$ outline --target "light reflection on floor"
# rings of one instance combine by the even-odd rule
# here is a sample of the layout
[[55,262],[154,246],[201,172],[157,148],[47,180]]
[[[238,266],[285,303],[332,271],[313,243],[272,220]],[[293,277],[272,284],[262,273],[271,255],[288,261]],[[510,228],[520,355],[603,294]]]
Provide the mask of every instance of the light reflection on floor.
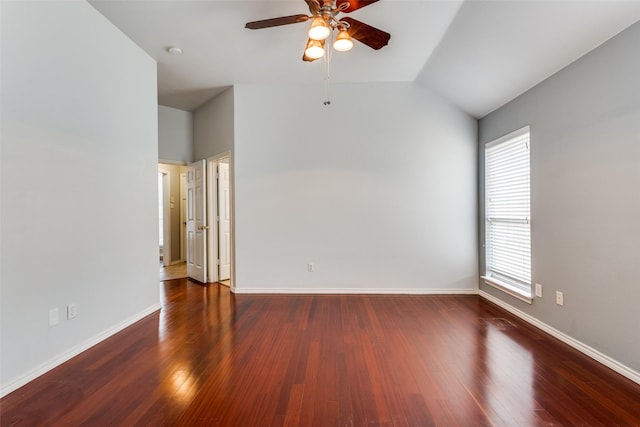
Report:
[[[211,348],[215,346],[215,354],[220,363],[213,363],[217,371],[229,366],[231,352],[235,341],[234,330],[235,297],[228,288],[217,284],[204,285],[185,279],[161,283],[161,304],[163,308],[160,313],[158,328],[159,343],[158,347],[160,360],[172,360],[171,364],[164,366],[162,374],[166,396],[177,405],[189,405],[203,386],[200,380],[208,377],[201,372],[208,366]],[[231,374],[230,370],[226,375],[218,373],[216,375],[222,383],[217,384],[225,389],[229,387],[228,381]],[[199,311],[201,315],[193,316],[193,311]],[[171,304],[171,310],[164,309]],[[187,317],[192,322],[186,322]],[[198,322],[192,321],[199,318]]]

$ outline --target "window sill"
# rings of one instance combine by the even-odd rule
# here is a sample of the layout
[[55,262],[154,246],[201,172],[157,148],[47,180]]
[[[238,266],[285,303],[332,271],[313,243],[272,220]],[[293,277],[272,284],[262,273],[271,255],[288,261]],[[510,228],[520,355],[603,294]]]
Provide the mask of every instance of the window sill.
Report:
[[506,283],[487,276],[481,276],[485,284],[489,285],[506,293],[513,297],[525,302],[529,304],[532,304],[533,299],[531,295],[523,292],[523,291],[512,286]]

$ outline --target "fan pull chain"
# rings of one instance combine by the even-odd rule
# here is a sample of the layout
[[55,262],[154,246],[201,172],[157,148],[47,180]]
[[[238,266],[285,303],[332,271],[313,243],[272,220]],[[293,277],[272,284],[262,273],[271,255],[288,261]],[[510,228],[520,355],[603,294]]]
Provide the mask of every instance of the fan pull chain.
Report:
[[331,42],[326,50],[326,53],[323,59],[324,64],[324,76],[325,96],[325,100],[322,105],[328,106],[331,104],[330,95],[330,65],[332,53],[333,51],[331,47]]

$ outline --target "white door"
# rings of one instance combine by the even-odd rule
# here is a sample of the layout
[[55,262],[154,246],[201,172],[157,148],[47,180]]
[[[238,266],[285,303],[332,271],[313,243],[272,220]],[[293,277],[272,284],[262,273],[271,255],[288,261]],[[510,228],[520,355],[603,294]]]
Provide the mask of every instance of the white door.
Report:
[[180,258],[183,263],[186,259],[186,239],[187,235],[186,208],[186,173],[181,173],[180,176],[180,229]]
[[231,263],[230,258],[231,254],[230,233],[230,194],[229,163],[218,163],[218,208],[219,230],[218,236],[219,274],[219,280],[226,280],[230,279]]
[[207,244],[206,238],[207,234],[206,213],[206,161],[202,160],[191,164],[187,167],[187,276],[203,283],[207,282],[206,250]]

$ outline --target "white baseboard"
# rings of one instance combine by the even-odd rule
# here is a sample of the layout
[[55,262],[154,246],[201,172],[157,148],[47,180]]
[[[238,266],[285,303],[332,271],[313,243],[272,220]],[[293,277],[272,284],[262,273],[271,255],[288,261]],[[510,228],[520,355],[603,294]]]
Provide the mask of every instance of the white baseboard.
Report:
[[478,295],[478,289],[408,289],[386,288],[236,288],[232,291],[237,294],[369,294],[392,295]]
[[612,358],[587,345],[560,331],[530,315],[510,305],[488,293],[480,290],[479,295],[484,298],[513,314],[541,330],[556,338],[618,373],[639,384],[640,384],[640,373],[632,369]]
[[29,371],[25,374],[0,387],[0,397],[4,396],[42,375],[74,357],[117,333],[147,316],[159,310],[162,306],[158,303],[153,305],[142,311],[130,317],[110,328],[92,337],[80,344],[70,349]]

